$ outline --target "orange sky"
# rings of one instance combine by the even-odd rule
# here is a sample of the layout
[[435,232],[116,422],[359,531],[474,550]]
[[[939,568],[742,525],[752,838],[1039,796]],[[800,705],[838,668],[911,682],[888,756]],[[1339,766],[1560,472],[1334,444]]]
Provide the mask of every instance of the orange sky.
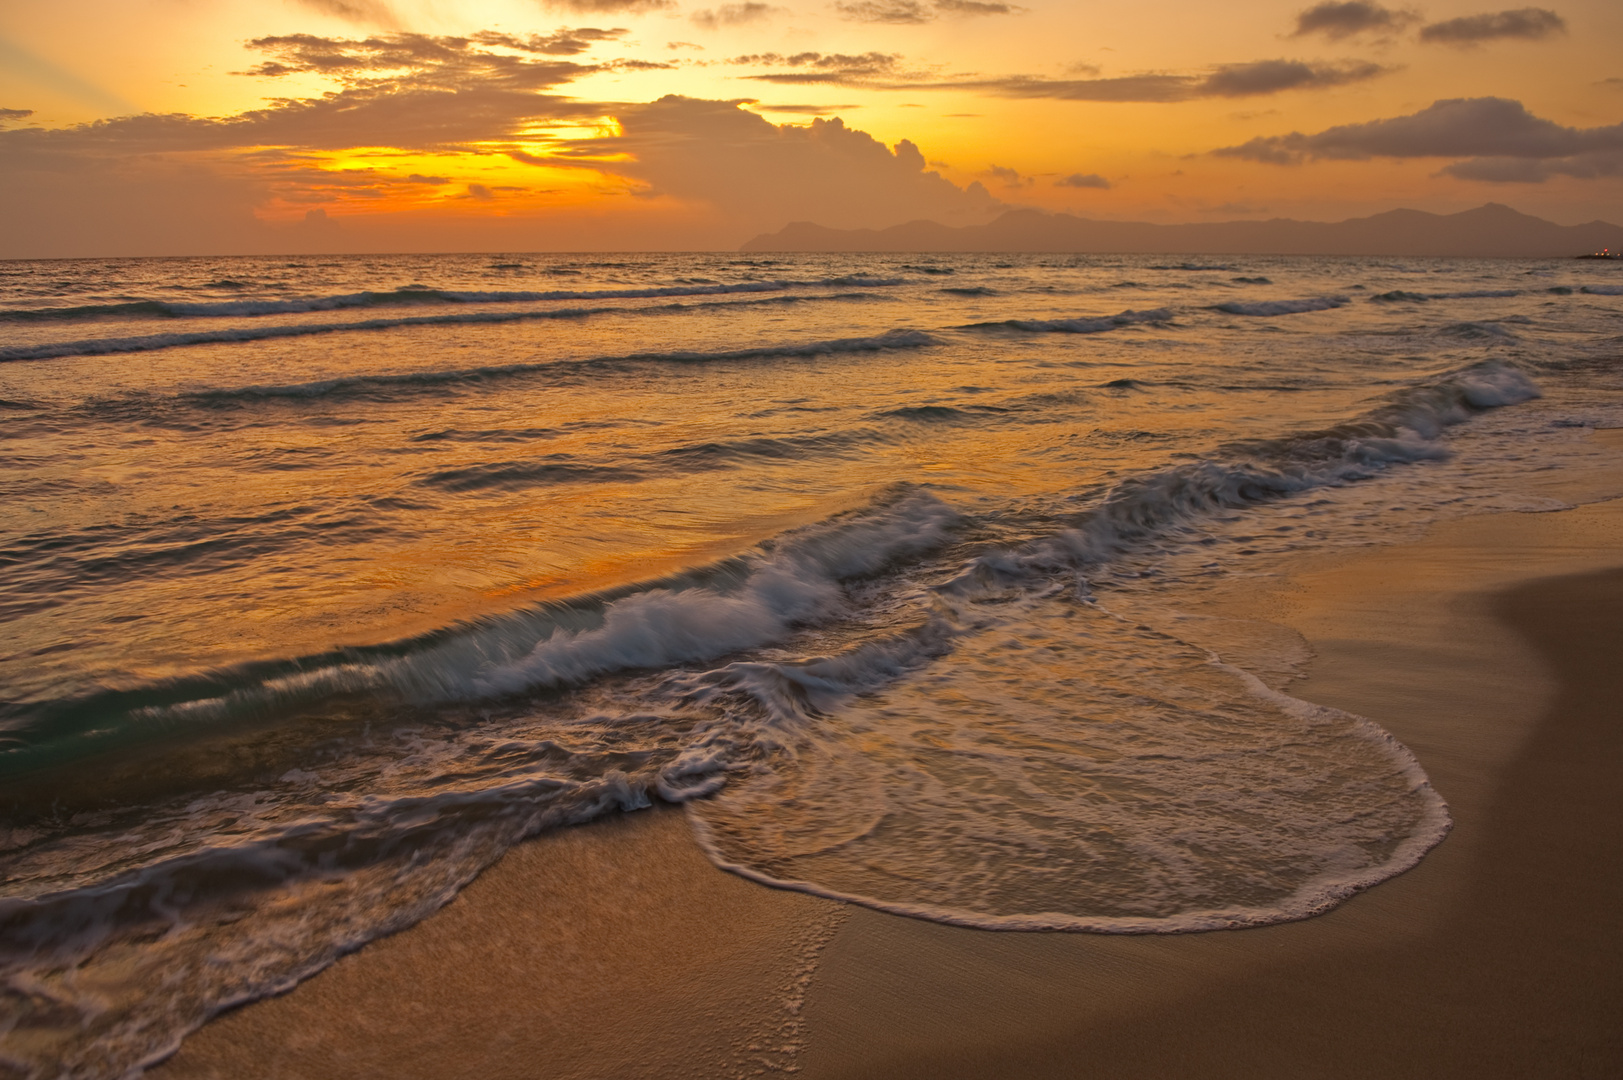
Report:
[[793,220],[876,228],[923,216],[961,225],[1022,205],[1115,219],[1190,221],[1283,216],[1332,220],[1403,206],[1449,212],[1496,200],[1565,223],[1623,214],[1623,4],[1590,0],[1514,10],[1457,1],[1410,8],[1359,0],[1314,5],[1263,1],[1225,6],[1174,0],[1117,6],[1047,0],[834,0],[701,4],[654,0],[16,0],[0,9],[0,257],[326,250],[539,250],[727,248]]

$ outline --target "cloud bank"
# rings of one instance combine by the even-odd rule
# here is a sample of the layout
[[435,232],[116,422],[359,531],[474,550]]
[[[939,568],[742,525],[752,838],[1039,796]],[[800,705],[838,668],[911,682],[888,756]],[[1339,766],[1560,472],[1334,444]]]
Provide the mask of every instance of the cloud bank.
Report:
[[981,0],[837,0],[834,7],[841,17],[849,21],[881,24],[904,25],[929,23],[941,17],[976,17],[1019,14],[1026,10],[1013,4]]
[[1562,17],[1550,9],[1524,8],[1457,18],[1426,25],[1419,33],[1422,42],[1463,47],[1472,47],[1488,41],[1504,39],[1534,41],[1566,33],[1567,27]]
[[1004,97],[1106,102],[1177,102],[1208,98],[1235,98],[1270,95],[1286,91],[1325,89],[1369,80],[1387,73],[1391,69],[1364,60],[1320,63],[1280,59],[1221,65],[1203,74],[1155,74],[1062,80],[1026,77],[913,84],[917,89],[974,89]]
[[1588,128],[1567,127],[1531,114],[1519,101],[1490,97],[1441,100],[1411,115],[1335,127],[1310,135],[1296,132],[1286,135],[1260,137],[1243,144],[1212,151],[1219,156],[1284,165],[1298,165],[1310,159],[1366,160],[1373,158],[1457,158],[1441,172],[1460,178],[1496,182],[1540,182],[1556,175],[1591,178],[1623,174],[1623,124]]
[[[835,118],[778,126],[733,102],[668,96],[652,103],[590,101],[564,93],[586,74],[623,69],[624,62],[593,64],[580,55],[596,43],[618,39],[626,31],[585,27],[528,36],[489,32],[454,37],[396,33],[350,38],[302,34],[260,38],[250,44],[263,58],[244,75],[276,82],[291,76],[320,75],[335,88],[317,97],[278,99],[266,107],[224,117],[144,114],[53,129],[15,127],[30,111],[7,108],[0,131],[0,253],[132,251],[286,250],[315,243],[347,246],[334,230],[374,226],[388,249],[430,249],[437,245],[665,247],[726,246],[801,218],[844,227],[882,226],[920,215],[951,223],[976,223],[1005,207],[978,183],[958,186],[931,169],[912,141],[885,144]],[[807,54],[791,61],[818,70],[882,69],[889,57]],[[463,240],[411,239],[430,217]],[[298,219],[310,229],[289,232]]]
[[928,168],[918,146],[905,139],[888,148],[865,132],[847,127],[842,120],[817,118],[808,125],[775,125],[732,102],[694,99],[671,95],[649,104],[626,106],[617,113],[623,132],[612,138],[577,140],[559,149],[592,160],[609,153],[629,153],[634,160],[615,165],[616,171],[648,185],[648,194],[664,195],[725,208],[728,218],[756,231],[793,217],[842,228],[877,227],[920,216],[953,223],[977,222],[1004,207],[977,182],[962,189]]
[[1343,3],[1332,0],[1302,11],[1297,15],[1296,28],[1291,36],[1296,37],[1318,34],[1335,41],[1363,34],[1393,35],[1422,20],[1418,14],[1411,11],[1390,9],[1369,0],[1349,0]]

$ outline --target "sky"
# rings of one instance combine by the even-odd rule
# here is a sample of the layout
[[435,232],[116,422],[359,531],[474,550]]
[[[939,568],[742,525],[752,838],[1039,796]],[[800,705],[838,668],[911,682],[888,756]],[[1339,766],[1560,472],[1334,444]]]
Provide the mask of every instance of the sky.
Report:
[[1406,206],[1445,214],[1496,201],[1564,224],[1623,219],[1623,5],[1613,0],[1553,0],[1559,7],[1502,8],[1476,0],[1429,0],[1425,3],[1147,0],[1132,5],[1054,0],[760,0],[701,4],[681,0],[10,0],[0,8],[0,257],[320,252],[728,249],[794,221],[875,229],[923,217],[963,226],[1024,207],[1105,219],[1178,222],[1276,218],[1339,220]]

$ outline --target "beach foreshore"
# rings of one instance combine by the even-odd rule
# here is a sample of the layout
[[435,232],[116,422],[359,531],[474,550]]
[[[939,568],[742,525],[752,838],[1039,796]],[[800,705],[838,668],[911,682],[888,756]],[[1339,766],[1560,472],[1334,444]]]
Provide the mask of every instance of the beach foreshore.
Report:
[[514,850],[434,917],[349,956],[290,992],[225,1014],[192,1035],[153,1077],[719,1077],[791,1070],[807,1077],[1611,1077],[1623,1074],[1623,793],[1623,666],[1623,499],[1554,513],[1493,515],[1448,522],[1417,543],[1324,556],[1264,591],[1238,583],[1199,615],[1280,623],[1305,637],[1315,657],[1291,694],[1371,717],[1411,748],[1451,808],[1454,831],[1415,868],[1313,919],[1250,930],[1171,936],[993,933],[906,919],[757,885],[714,869],[697,850],[680,810],[663,807],[541,837]]

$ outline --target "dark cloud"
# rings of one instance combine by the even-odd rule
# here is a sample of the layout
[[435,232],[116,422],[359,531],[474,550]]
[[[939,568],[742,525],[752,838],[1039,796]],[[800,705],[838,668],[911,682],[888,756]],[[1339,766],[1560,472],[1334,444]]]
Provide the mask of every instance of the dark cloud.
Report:
[[405,178],[407,183],[437,186],[450,183],[451,179],[447,177],[425,175],[414,173]]
[[896,24],[921,24],[935,19],[935,11],[917,0],[853,0],[846,2],[842,1],[834,5],[843,18],[853,21]]
[[931,22],[940,17],[974,17],[1018,14],[1026,9],[1012,4],[982,0],[838,0],[834,6],[844,19],[861,22],[896,24],[919,24]]
[[1555,11],[1539,8],[1525,8],[1457,18],[1426,25],[1419,31],[1422,42],[1468,47],[1498,39],[1538,40],[1567,31],[1565,21]]
[[495,197],[488,186],[477,183],[471,183],[467,185],[466,192],[467,196],[476,200],[483,201],[489,201]]
[[1367,80],[1384,73],[1387,69],[1373,63],[1358,61],[1313,65],[1299,61],[1272,60],[1221,66],[1198,85],[1195,96],[1243,97],[1265,95],[1293,89],[1319,89]]
[[1291,36],[1297,37],[1318,33],[1334,41],[1368,33],[1388,35],[1393,34],[1420,20],[1420,15],[1411,11],[1390,9],[1369,0],[1349,0],[1343,3],[1330,0],[1300,12],[1297,16],[1297,27]]
[[799,104],[770,104],[758,102],[748,103],[753,111],[797,115],[820,116],[859,109],[863,106],[855,104],[825,105]]
[[13,121],[25,119],[33,114],[35,110],[25,109],[0,108],[0,122]]
[[1077,173],[1055,181],[1055,186],[1063,187],[1093,189],[1108,189],[1112,186],[1108,180],[1098,174],[1083,174]]
[[732,64],[794,68],[798,70],[745,75],[747,79],[785,85],[824,84],[882,90],[971,90],[1002,97],[1107,102],[1177,102],[1205,98],[1263,96],[1296,89],[1321,89],[1372,79],[1392,69],[1364,61],[1314,63],[1292,60],[1270,60],[1221,65],[1199,74],[1154,73],[1104,78],[1056,79],[1020,75],[995,78],[936,78],[925,72],[903,68],[901,55],[874,52],[857,55],[808,52],[790,55],[768,53],[741,55],[730,60]]
[[1112,102],[1178,102],[1203,98],[1260,96],[1298,89],[1321,89],[1367,80],[1391,70],[1376,64],[1359,61],[1317,64],[1288,60],[1270,60],[1220,66],[1203,75],[1148,74],[1118,77],[1062,80],[1021,77],[987,80],[972,80],[910,85],[918,89],[977,89],[1002,97]]
[[786,9],[751,0],[743,3],[725,4],[713,9],[700,9],[689,14],[691,21],[703,28],[713,30],[726,26],[745,25],[764,21],[779,13],[785,13]]
[[982,0],[935,0],[934,5],[937,11],[945,14],[975,17],[979,16],[1008,15],[1022,13],[1025,9],[1011,4],[996,2],[982,2]]
[[484,45],[496,45],[541,55],[577,55],[590,49],[597,43],[619,39],[629,32],[624,28],[607,29],[590,27],[569,28],[562,27],[550,35],[533,34],[523,38],[492,32],[474,34],[471,40]]
[[731,64],[788,67],[800,70],[745,76],[754,80],[789,85],[804,84],[873,85],[883,77],[893,78],[899,74],[900,55],[875,52],[860,54],[825,54],[814,51],[787,55],[774,53],[750,54],[733,58]]
[[1335,127],[1313,135],[1298,133],[1258,138],[1241,145],[1213,151],[1216,155],[1277,164],[1298,164],[1309,159],[1365,160],[1372,158],[1466,158],[1444,167],[1443,172],[1467,180],[1537,182],[1558,174],[1586,178],[1623,174],[1623,124],[1583,129],[1567,127],[1529,113],[1519,101],[1497,98],[1439,100],[1417,114]]
[[318,12],[356,23],[368,23],[388,27],[398,26],[400,20],[389,4],[380,0],[295,0],[302,6]]
[[533,83],[550,85],[559,69],[512,53],[534,56],[563,56],[580,54],[598,42],[617,39],[628,32],[624,29],[581,28],[562,28],[550,35],[517,36],[488,30],[464,37],[400,33],[357,39],[336,38],[305,34],[265,37],[249,41],[249,47],[273,57],[243,74],[274,78],[297,73],[316,73],[350,85],[366,85],[381,77],[398,84],[449,86],[460,85],[472,79],[494,80],[509,84],[527,77]]
[[675,0],[540,0],[541,6],[551,10],[562,10],[580,14],[640,14],[671,9],[676,6]]

